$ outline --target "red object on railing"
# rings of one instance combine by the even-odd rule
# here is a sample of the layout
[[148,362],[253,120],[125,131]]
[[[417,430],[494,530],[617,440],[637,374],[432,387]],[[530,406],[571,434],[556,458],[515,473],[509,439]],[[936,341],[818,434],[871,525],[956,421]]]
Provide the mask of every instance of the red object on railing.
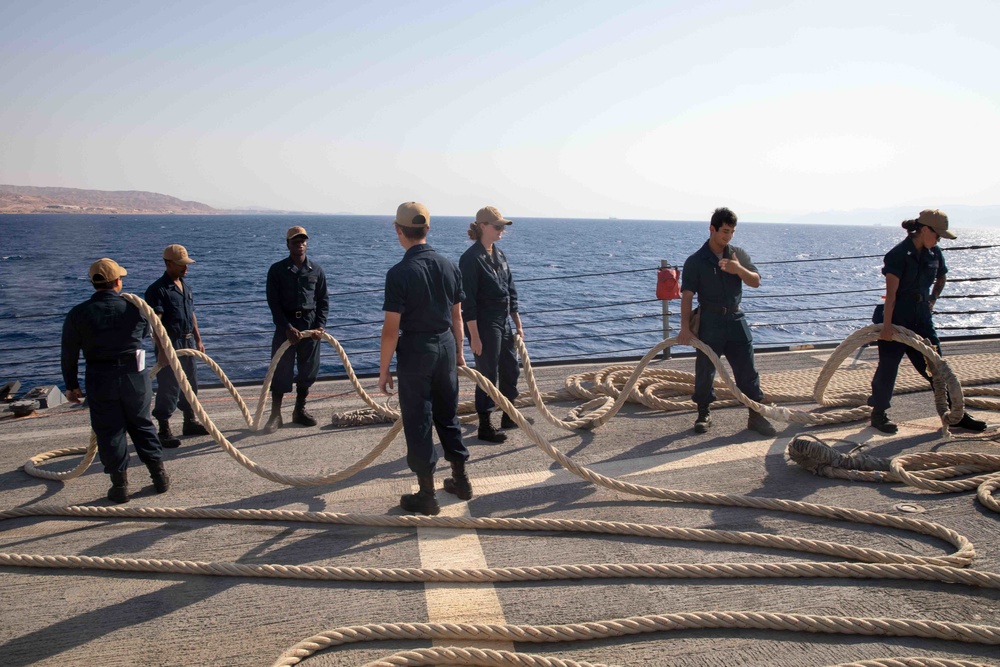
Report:
[[658,270],[657,279],[656,298],[660,300],[668,300],[679,299],[681,295],[680,286],[680,271],[677,269],[666,268]]

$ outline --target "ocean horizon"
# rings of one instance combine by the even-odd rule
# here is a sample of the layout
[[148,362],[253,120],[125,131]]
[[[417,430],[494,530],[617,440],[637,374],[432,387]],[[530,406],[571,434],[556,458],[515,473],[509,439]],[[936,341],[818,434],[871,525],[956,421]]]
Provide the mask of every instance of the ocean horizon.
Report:
[[[63,385],[59,369],[60,331],[66,311],[92,294],[86,268],[100,256],[112,257],[128,270],[123,291],[139,295],[163,273],[162,248],[171,243],[183,244],[195,260],[188,274],[206,350],[235,382],[261,381],[268,366],[273,327],[263,294],[268,266],[287,256],[283,233],[291,225],[302,224],[310,233],[309,256],[326,270],[330,296],[329,332],[346,348],[356,372],[377,372],[384,272],[402,257],[389,216],[317,215],[0,215],[0,381],[20,380],[25,388],[46,384]],[[507,255],[518,290],[526,344],[533,361],[582,361],[593,358],[636,358],[663,339],[662,304],[655,299],[656,271],[662,260],[678,266],[707,239],[709,222],[600,219],[518,218],[499,242]],[[816,225],[739,222],[733,243],[748,250],[763,279],[760,289],[744,288],[744,307],[758,346],[838,342],[868,321],[884,290],[880,256],[906,236],[896,225]],[[1000,249],[948,250],[970,246],[993,246],[998,236],[993,229],[957,228],[958,240],[942,242],[950,280],[934,317],[942,336],[1000,332],[1000,283],[993,271]],[[469,217],[434,216],[428,242],[455,262],[471,243],[466,235]],[[337,376],[345,371],[329,345],[323,351],[321,376]],[[670,302],[672,333],[677,329],[679,300]],[[217,380],[208,368],[200,367],[199,380],[213,385]]]

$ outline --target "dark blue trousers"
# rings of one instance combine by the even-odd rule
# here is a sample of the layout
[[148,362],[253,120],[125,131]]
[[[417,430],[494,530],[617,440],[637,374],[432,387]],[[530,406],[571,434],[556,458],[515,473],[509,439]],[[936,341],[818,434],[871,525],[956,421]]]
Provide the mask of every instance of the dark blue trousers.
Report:
[[[758,402],[763,400],[759,377],[755,367],[751,332],[743,316],[722,318],[703,314],[698,337],[705,343],[720,357],[725,357],[730,364],[737,387],[749,398]],[[706,407],[717,399],[714,389],[715,367],[704,353],[697,351],[695,373],[695,388],[692,400],[700,407]]]
[[[482,346],[481,355],[475,355],[476,370],[498,387],[503,396],[513,402],[519,395],[517,387],[519,368],[514,342],[513,333],[506,310],[493,312],[481,308],[478,313],[476,321]],[[477,385],[475,392],[475,410],[480,413],[493,411],[495,403],[484,390]]]
[[456,366],[456,345],[452,331],[437,334],[402,333],[396,348],[399,402],[407,448],[407,465],[417,476],[426,476],[434,472],[438,458],[432,439],[432,424],[438,435],[447,461],[462,462],[469,460],[469,453],[462,441],[462,434],[457,415],[458,397],[458,382]]
[[[298,373],[294,378],[295,383],[299,389],[308,389],[316,380],[320,366],[320,349],[322,341],[309,338],[304,338],[285,352],[277,366],[272,380],[271,391],[275,393],[289,393],[292,388],[294,367],[297,363]],[[287,339],[285,329],[277,329],[272,340],[272,356]],[[300,331],[310,329],[314,326],[312,319],[300,318],[290,318],[290,324]]]
[[[168,420],[178,406],[186,414],[191,411],[191,407],[181,391],[178,381],[172,369],[168,366],[161,370],[156,376],[157,384],[154,407],[152,413],[153,417],[159,420]],[[179,359],[185,374],[195,393],[198,392],[196,361],[194,357],[182,356]],[[171,341],[175,349],[193,349],[197,348],[192,336]]]
[[[908,357],[913,366],[923,377],[930,380],[925,357],[917,350],[905,344],[892,341],[879,341],[877,343],[879,355],[879,362],[871,384],[872,392],[867,405],[879,410],[887,410],[890,406],[900,363],[904,354]],[[932,321],[929,307],[926,302],[913,305],[897,304],[901,317],[894,313],[894,323],[908,328],[917,334],[929,339],[940,354],[940,342]]]
[[86,365],[85,384],[90,414],[91,425],[97,436],[98,453],[106,474],[122,472],[128,468],[128,450],[125,436],[127,432],[141,461],[147,464],[162,460],[162,448],[150,417],[150,405],[152,397],[151,381],[147,371],[135,371],[134,363],[130,366],[95,364]]

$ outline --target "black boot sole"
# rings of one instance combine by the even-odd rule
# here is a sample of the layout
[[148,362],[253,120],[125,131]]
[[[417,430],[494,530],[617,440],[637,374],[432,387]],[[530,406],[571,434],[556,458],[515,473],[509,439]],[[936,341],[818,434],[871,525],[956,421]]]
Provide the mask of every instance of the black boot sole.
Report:
[[471,484],[460,486],[453,480],[455,479],[449,477],[444,480],[443,489],[447,492],[458,497],[460,500],[470,500],[473,496]]
[[128,488],[126,487],[116,492],[119,487],[112,487],[108,492],[107,499],[117,504],[123,504],[130,501],[130,493]]
[[409,512],[430,516],[436,515],[440,513],[440,506],[436,501],[432,504],[425,503],[416,498],[417,494],[404,494],[400,499],[400,507]]

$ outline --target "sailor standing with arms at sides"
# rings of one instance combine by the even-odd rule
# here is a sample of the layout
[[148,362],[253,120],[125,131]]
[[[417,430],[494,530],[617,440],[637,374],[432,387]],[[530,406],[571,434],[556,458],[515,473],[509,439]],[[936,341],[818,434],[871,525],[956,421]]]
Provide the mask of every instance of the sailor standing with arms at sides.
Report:
[[[879,431],[891,434],[898,432],[898,426],[890,420],[886,412],[890,405],[901,357],[906,353],[917,372],[930,381],[925,358],[921,352],[907,345],[892,340],[895,330],[893,325],[900,325],[929,340],[941,354],[940,344],[932,319],[932,310],[945,285],[947,269],[938,243],[941,238],[956,239],[956,235],[948,230],[948,217],[939,210],[928,209],[921,212],[918,219],[903,221],[902,226],[907,232],[907,237],[884,256],[883,274],[886,280],[886,294],[883,315],[884,322],[878,343],[879,362],[871,384],[872,392],[867,404],[872,407],[871,425]],[[965,413],[955,427],[978,432],[986,429],[986,423]]]
[[[724,355],[729,362],[738,388],[749,398],[757,402],[763,401],[758,372],[755,368],[751,331],[740,308],[743,284],[755,288],[760,287],[760,276],[749,255],[741,248],[730,245],[737,222],[737,216],[729,208],[718,208],[713,213],[709,229],[710,237],[700,249],[686,260],[682,272],[681,330],[677,338],[679,344],[689,344],[693,334],[690,329],[693,297],[697,294],[699,303],[700,325],[697,337],[720,357]],[[692,399],[698,407],[698,415],[694,425],[694,432],[705,433],[711,427],[710,404],[716,400],[714,388],[715,367],[706,355],[699,350],[696,355],[695,388]],[[775,436],[776,430],[761,413],[749,410],[747,428],[767,437]]]
[[[281,408],[284,394],[292,390],[294,364],[298,366],[296,403],[292,415],[292,422],[306,426],[315,426],[317,421],[304,409],[308,393],[318,374],[320,362],[320,340],[326,324],[329,304],[326,278],[323,269],[306,255],[309,236],[302,226],[293,226],[286,231],[286,245],[289,251],[289,257],[273,264],[268,271],[266,286],[267,301],[276,328],[272,343],[272,356],[286,340],[293,346],[283,356],[276,367],[271,387],[272,411],[263,429],[264,433],[273,433],[282,426]],[[306,330],[316,331],[310,338],[301,333]]]
[[170,481],[162,462],[163,451],[150,417],[150,405],[152,397],[151,379],[145,369],[145,356],[141,344],[149,328],[139,310],[121,297],[122,277],[128,273],[112,259],[102,258],[90,266],[89,277],[96,291],[91,298],[71,309],[64,321],[61,348],[61,367],[69,401],[79,404],[83,397],[78,378],[78,363],[81,349],[86,361],[85,382],[91,425],[96,434],[98,452],[105,473],[110,475],[112,484],[107,494],[108,499],[116,503],[128,502],[130,495],[127,474],[129,459],[125,434],[129,434],[140,460],[147,465],[157,494],[169,490]]
[[418,202],[405,202],[398,207],[394,227],[398,242],[405,250],[404,258],[387,272],[383,305],[384,321],[381,335],[379,389],[388,394],[393,387],[390,366],[393,355],[397,358],[396,372],[399,380],[399,403],[407,449],[407,465],[418,477],[419,493],[402,495],[399,505],[406,511],[435,516],[440,510],[434,487],[434,473],[438,457],[432,438],[432,424],[437,432],[446,458],[451,464],[452,476],[444,481],[444,490],[464,500],[472,499],[472,487],[465,470],[469,454],[463,442],[457,414],[458,400],[457,366],[466,365],[461,351],[463,336],[461,308],[463,296],[461,273],[455,264],[435,251],[425,242],[431,220],[427,208]]
[[[175,349],[196,349],[201,352],[205,351],[194,310],[193,292],[184,279],[188,270],[188,265],[194,263],[183,245],[173,244],[167,246],[163,252],[165,273],[147,288],[144,298],[161,319]],[[156,375],[158,385],[152,414],[159,426],[158,434],[162,446],[175,449],[180,443],[171,430],[169,419],[179,404],[183,414],[182,434],[186,436],[197,435],[208,435],[207,429],[199,422],[182,391],[172,369],[167,365]],[[179,360],[194,393],[198,392],[196,361],[193,356],[180,356]],[[161,353],[157,346],[156,354],[158,359]]]
[[[459,263],[465,297],[462,303],[462,313],[476,365],[476,370],[496,385],[504,396],[512,402],[518,397],[517,384],[519,369],[510,322],[512,317],[518,335],[523,338],[523,330],[518,311],[517,291],[505,255],[496,243],[512,221],[506,220],[495,207],[488,206],[479,210],[467,233],[475,243],[462,255]],[[506,435],[497,431],[491,423],[491,414],[495,403],[478,385],[475,392],[475,404],[479,419],[478,439],[498,443],[506,441]],[[518,425],[505,412],[501,419],[500,428],[513,428]]]

